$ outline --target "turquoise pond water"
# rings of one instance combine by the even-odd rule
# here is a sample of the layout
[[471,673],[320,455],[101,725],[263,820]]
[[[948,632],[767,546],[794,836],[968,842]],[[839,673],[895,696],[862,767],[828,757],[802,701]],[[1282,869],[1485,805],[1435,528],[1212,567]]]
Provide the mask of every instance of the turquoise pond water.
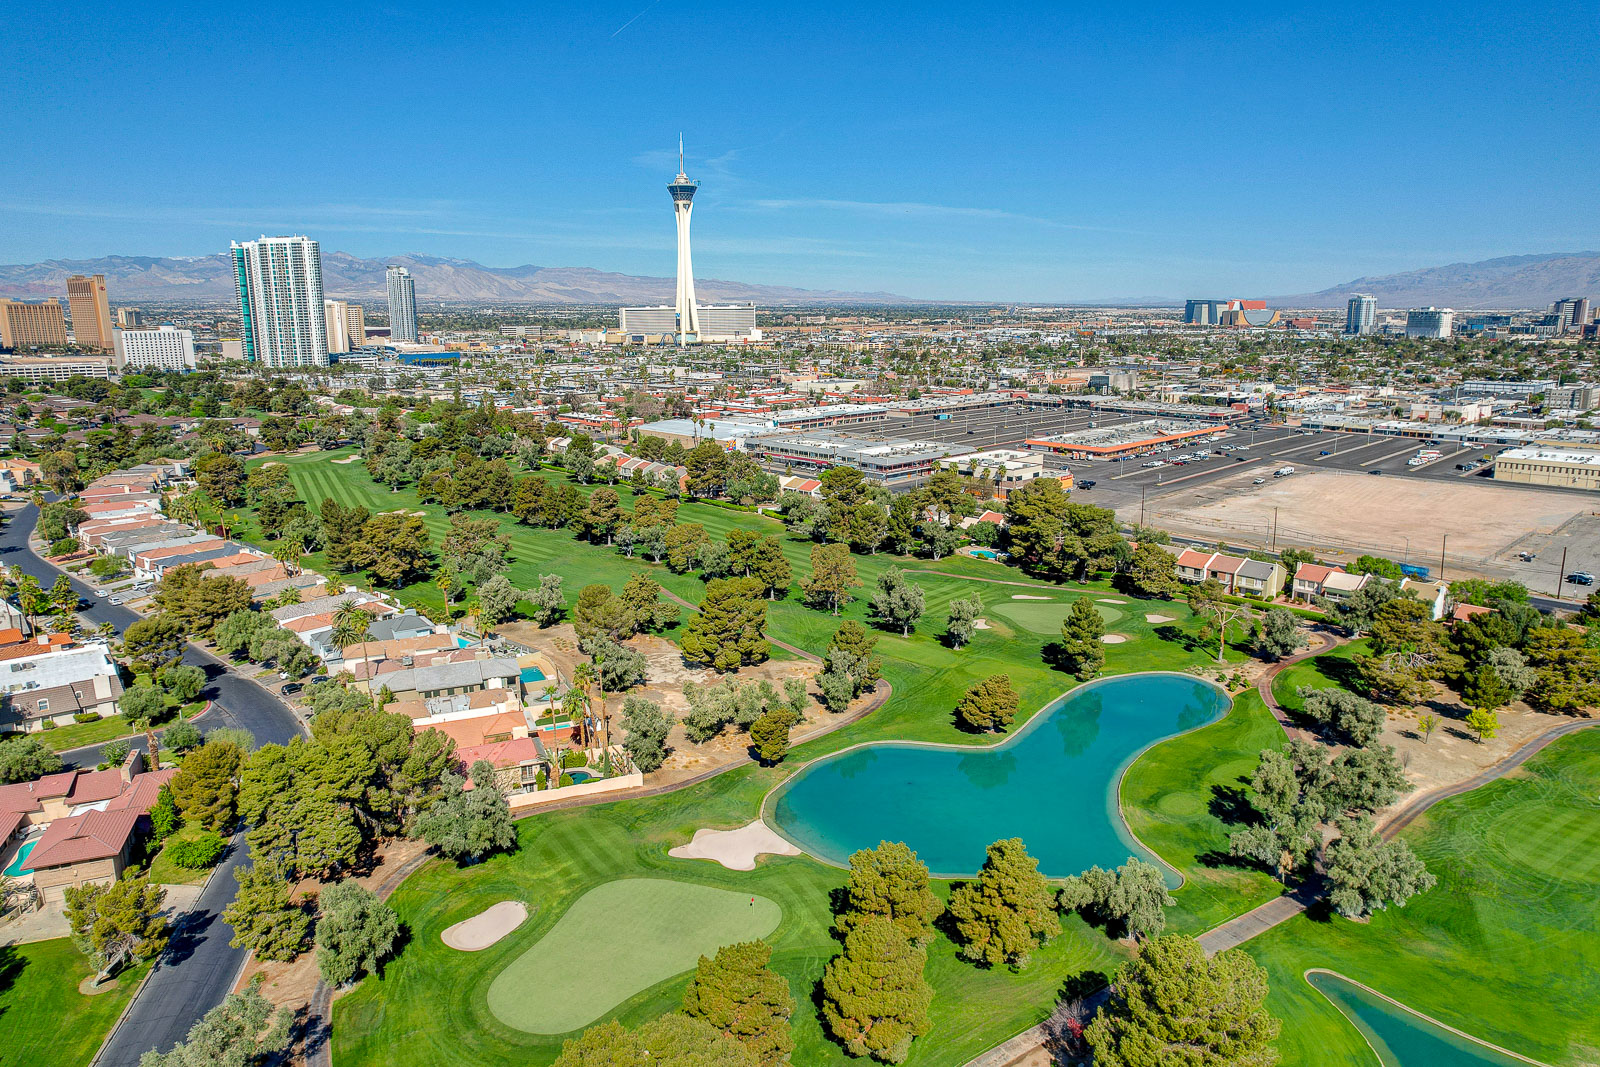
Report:
[[1339,976],[1319,971],[1306,975],[1310,984],[1330,1000],[1360,1031],[1377,1054],[1384,1067],[1511,1067],[1529,1062],[1505,1054],[1454,1033]]
[[1118,810],[1115,785],[1125,764],[1153,742],[1210,723],[1225,714],[1229,701],[1219,689],[1186,675],[1142,674],[1097,681],[1073,691],[1040,712],[1015,736],[993,749],[878,742],[817,761],[780,788],[768,803],[774,827],[815,857],[843,866],[852,852],[886,840],[906,842],[935,874],[952,877],[974,875],[982,866],[987,846],[998,838],[1021,837],[1047,877],[1065,877],[1094,866],[1114,867],[1132,855],[1153,858],[1131,838]]
[[18,877],[23,874],[22,866],[27,860],[39,840],[35,838],[24,842],[12,860],[3,871],[3,875],[7,877]]

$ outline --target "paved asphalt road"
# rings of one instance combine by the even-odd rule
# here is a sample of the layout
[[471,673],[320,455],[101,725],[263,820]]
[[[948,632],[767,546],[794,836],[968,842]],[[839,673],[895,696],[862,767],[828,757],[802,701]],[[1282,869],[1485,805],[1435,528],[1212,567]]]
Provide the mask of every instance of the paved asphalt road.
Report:
[[[237,834],[196,905],[176,926],[168,949],[95,1067],[136,1067],[141,1054],[153,1048],[165,1051],[184,1038],[194,1023],[225,996],[245,961],[245,950],[228,947],[232,932],[219,916],[237,890],[232,870],[246,852],[242,834]],[[205,730],[224,725],[247,728],[259,743],[284,743],[302,731],[294,715],[275,697],[251,681],[225,671],[220,661],[192,646],[185,653],[184,662],[202,667],[210,680],[202,695],[215,703],[200,724]],[[62,572],[39,558],[27,545],[38,511],[31,504],[10,514],[10,522],[0,533],[0,566],[17,566],[49,587]],[[120,631],[140,617],[133,611],[94,597],[92,588],[74,579],[74,584],[91,605],[79,613],[95,625],[109,621]],[[100,745],[62,753],[68,765],[91,766],[98,762]]]

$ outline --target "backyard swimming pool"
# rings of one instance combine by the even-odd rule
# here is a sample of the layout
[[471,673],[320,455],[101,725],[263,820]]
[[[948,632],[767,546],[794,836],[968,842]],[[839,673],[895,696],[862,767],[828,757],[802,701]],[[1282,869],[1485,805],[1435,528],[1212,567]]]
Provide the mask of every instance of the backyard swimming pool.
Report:
[[1428,1019],[1353,982],[1327,971],[1313,971],[1305,976],[1308,982],[1331,1001],[1360,1031],[1385,1067],[1510,1067],[1534,1062],[1511,1056],[1439,1026]]
[[27,860],[37,843],[38,837],[23,842],[12,860],[1,873],[7,877],[21,877],[23,873],[22,866]]
[[1184,674],[1140,674],[1098,681],[1074,690],[1037,714],[1019,733],[997,746],[984,748],[887,742],[861,746],[817,761],[779,787],[764,806],[773,827],[808,853],[827,862],[844,866],[852,852],[886,841],[905,841],[936,875],[967,877],[981,869],[987,846],[997,839],[1020,837],[1048,877],[1075,875],[1091,866],[1114,867],[1133,855],[1154,859],[1134,841],[1121,816],[1115,790],[1124,766],[1152,742],[1211,723],[1227,712],[1229,699],[1216,687]]
[[547,678],[539,667],[526,667],[521,669],[519,677],[522,685],[530,685],[537,682],[543,681]]

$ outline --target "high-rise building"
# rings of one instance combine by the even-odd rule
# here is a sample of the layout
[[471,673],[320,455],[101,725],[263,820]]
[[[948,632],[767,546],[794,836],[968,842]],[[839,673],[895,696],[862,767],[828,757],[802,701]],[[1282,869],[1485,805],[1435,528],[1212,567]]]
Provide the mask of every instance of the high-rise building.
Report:
[[1405,331],[1407,337],[1439,339],[1451,337],[1453,330],[1453,310],[1428,307],[1408,310]]
[[386,273],[390,324],[390,337],[392,341],[416,343],[418,337],[414,279],[407,268],[400,266],[389,266]]
[[1550,312],[1557,316],[1557,326],[1559,331],[1580,330],[1590,319],[1590,303],[1587,297],[1573,297],[1558,300],[1551,305]]
[[1355,294],[1350,298],[1347,308],[1347,320],[1344,332],[1349,335],[1365,335],[1374,333],[1376,329],[1376,299],[1370,294]]
[[697,340],[700,332],[699,317],[694,288],[690,238],[690,223],[693,201],[699,182],[688,179],[684,168],[682,141],[680,136],[680,171],[668,187],[674,206],[677,231],[677,285],[675,306],[679,344]]
[[349,344],[351,351],[366,346],[366,335],[364,321],[364,307],[358,303],[350,302],[345,305],[345,327]]
[[141,327],[143,323],[143,317],[140,309],[132,307],[117,308],[116,314],[117,326],[124,329]]
[[181,371],[194,369],[196,365],[194,339],[192,331],[165,324],[153,329],[119,329],[114,331],[114,348],[116,365],[119,371],[152,369]]
[[263,237],[258,240],[232,243],[232,249],[246,357],[272,367],[328,365],[328,347],[319,243],[304,236]]
[[351,349],[348,330],[347,306],[346,302],[324,299],[328,351],[330,355],[348,353]]
[[1186,301],[1184,320],[1185,324],[1208,325],[1220,325],[1224,314],[1230,302],[1226,300],[1204,299],[1191,299]]
[[56,297],[35,303],[0,298],[0,344],[13,349],[41,346],[65,346],[67,342],[65,320],[61,303]]
[[112,325],[105,276],[99,274],[92,276],[73,275],[67,278],[66,285],[75,341],[81,347],[108,351],[113,348]]

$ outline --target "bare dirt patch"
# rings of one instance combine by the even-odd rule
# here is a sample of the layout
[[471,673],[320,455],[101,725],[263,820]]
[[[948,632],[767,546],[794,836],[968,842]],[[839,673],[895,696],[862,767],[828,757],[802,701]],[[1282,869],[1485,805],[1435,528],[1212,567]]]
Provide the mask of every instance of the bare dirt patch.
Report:
[[514,931],[527,919],[528,907],[521,901],[505,900],[496,903],[474,916],[450,926],[441,933],[441,940],[449,947],[462,951],[480,951],[491,946]]
[[792,856],[801,854],[799,849],[758,819],[738,829],[721,831],[704,828],[697,830],[690,842],[669,850],[669,857],[712,860],[731,870],[749,871],[754,869],[756,858],[765,854]]

